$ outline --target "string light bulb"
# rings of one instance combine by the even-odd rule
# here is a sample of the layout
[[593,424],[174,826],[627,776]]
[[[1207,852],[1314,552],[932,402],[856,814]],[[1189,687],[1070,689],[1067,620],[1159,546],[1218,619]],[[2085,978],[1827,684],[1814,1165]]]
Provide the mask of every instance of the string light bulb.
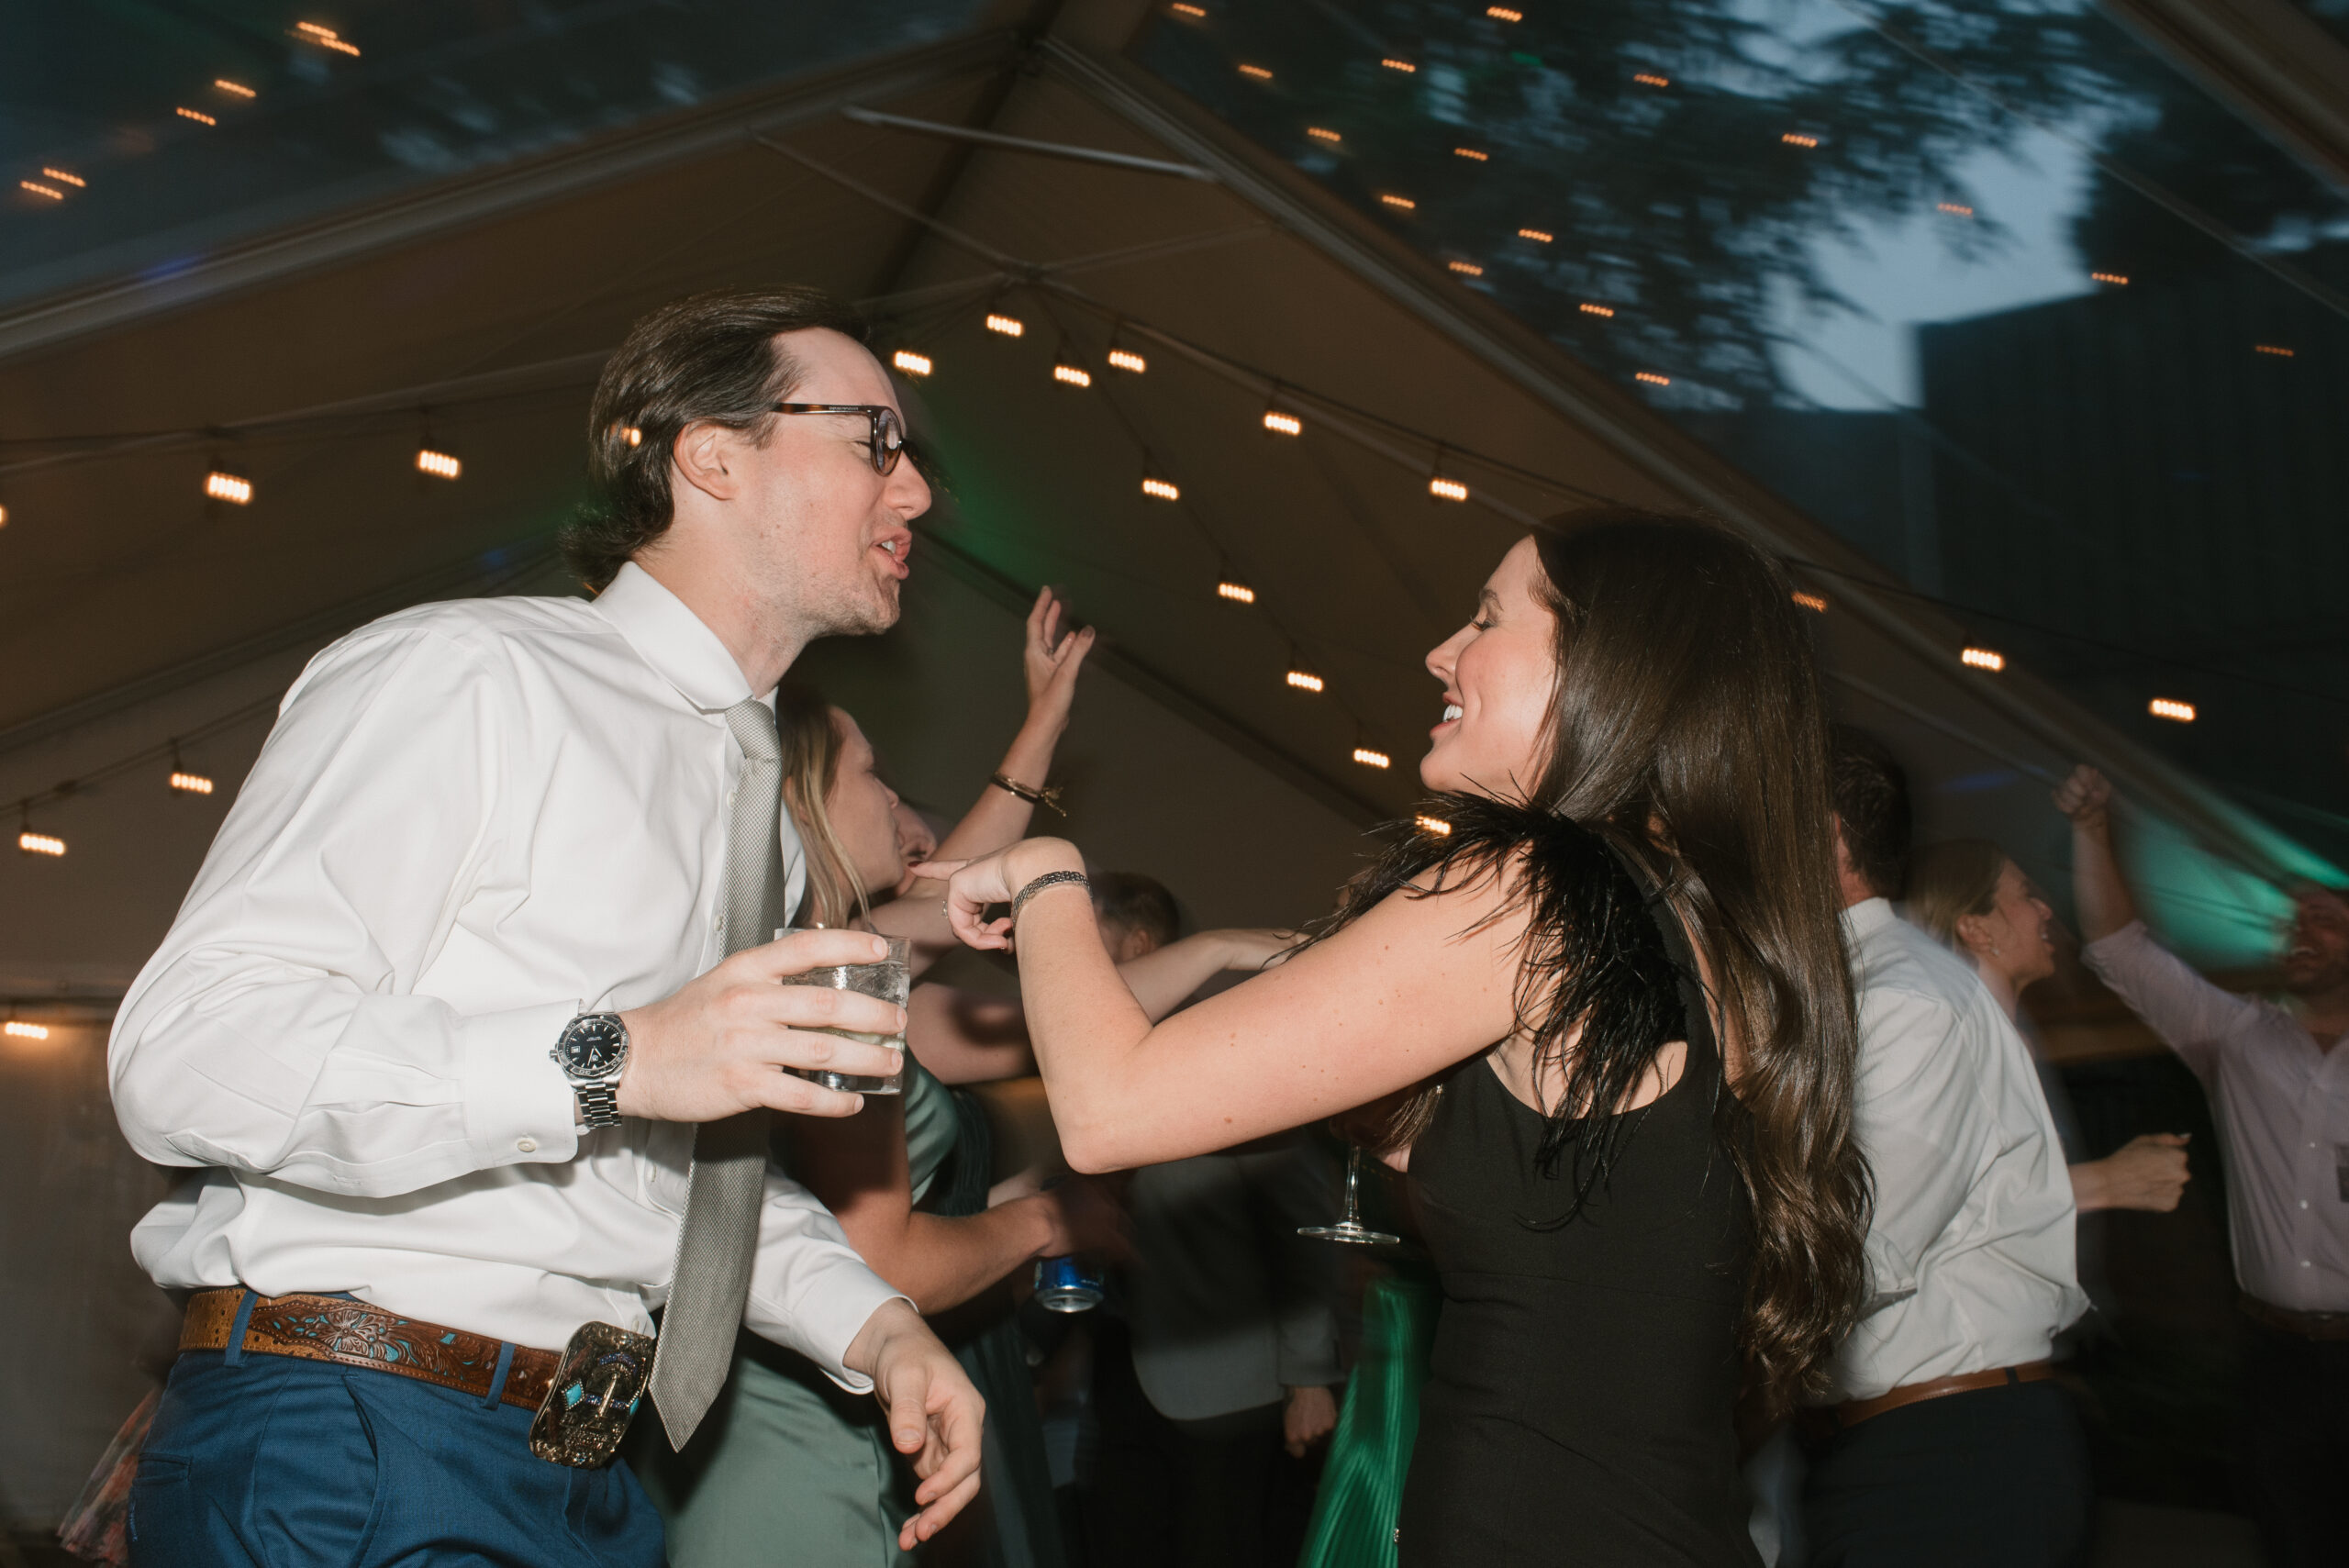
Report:
[[1669,78],[1658,73],[1643,72],[1635,73],[1632,79],[1636,83],[1656,88],[1664,88],[1670,85]]
[[1461,482],[1441,474],[1430,477],[1428,487],[1430,495],[1436,498],[1454,502],[1466,502],[1470,494],[1468,487]]
[[1976,215],[1974,206],[1954,202],[1943,201],[1937,203],[1937,210],[1943,214],[1971,218]]
[[0,528],[5,528],[9,519],[8,508],[4,505],[0,505]]
[[1427,814],[1418,814],[1415,817],[1415,825],[1420,832],[1435,837],[1449,837],[1453,832],[1453,825],[1443,818]]
[[631,449],[641,445],[643,439],[643,432],[640,427],[627,426],[622,428],[621,437]]
[[1238,68],[1240,73],[1252,79],[1268,82],[1273,79],[1273,72],[1268,69],[1256,65],[1242,63]]
[[452,482],[459,478],[462,471],[462,462],[451,454],[425,446],[417,450],[415,465],[418,472],[427,475]]
[[1352,760],[1358,764],[1380,770],[1389,769],[1392,764],[1392,758],[1384,751],[1364,745],[1357,745],[1353,749]]
[[1052,377],[1056,382],[1079,388],[1087,388],[1093,384],[1090,373],[1079,366],[1063,361],[1056,361],[1052,368]]
[[1531,228],[1521,228],[1517,232],[1519,238],[1543,244],[1552,243],[1554,239],[1554,235],[1549,232]]
[[1993,673],[2003,671],[2007,662],[2003,655],[1994,651],[1976,646],[1968,646],[1961,651],[1961,662],[1967,666]]
[[1487,162],[1490,159],[1489,152],[1464,146],[1456,146],[1453,150],[1453,156],[1477,162]]
[[216,784],[211,778],[187,770],[180,754],[177,740],[170,744],[172,769],[168,781],[170,789],[176,793],[203,795],[214,794]]
[[1455,273],[1470,277],[1483,276],[1484,269],[1481,265],[1463,260],[1453,260],[1448,263],[1450,270]]
[[2090,276],[2093,281],[2115,286],[2127,286],[2130,281],[2128,275],[2106,272],[2091,272]]
[[1302,422],[1296,415],[1268,407],[1263,416],[1262,424],[1267,431],[1291,437],[1299,437],[1302,431]]
[[184,106],[175,106],[175,114],[181,117],[209,127],[217,126],[217,121],[215,117]]
[[358,48],[340,39],[336,30],[313,22],[297,22],[295,30],[295,35],[306,40],[355,58],[362,53]]
[[1827,599],[1822,595],[1796,589],[1791,595],[1792,602],[1798,606],[1814,612],[1823,614],[1830,608]]
[[1582,313],[1607,318],[1612,318],[1616,313],[1613,307],[1592,302],[1581,302],[1577,307]]
[[2255,352],[2265,355],[2286,358],[2295,357],[2295,350],[2288,347],[2262,343],[2253,345]]
[[1141,483],[1141,493],[1148,497],[1168,502],[1176,502],[1180,500],[1180,488],[1174,484],[1153,476],[1145,476]]
[[1416,73],[1418,68],[1415,63],[1397,58],[1390,57],[1382,59],[1381,64],[1384,68],[1406,74]]
[[1106,354],[1106,361],[1111,367],[1134,374],[1146,373],[1147,362],[1143,356],[1121,348],[1113,348]]
[[216,467],[206,473],[204,488],[206,495],[212,500],[240,506],[250,505],[255,489],[249,480]]
[[1382,204],[1402,210],[1416,210],[1416,202],[1409,198],[1392,194],[1384,194],[1379,198]]
[[240,99],[250,100],[257,96],[255,90],[244,84],[227,79],[216,79],[212,85],[217,89]]
[[1017,338],[1023,336],[1025,329],[1024,322],[1018,318],[998,313],[990,312],[985,318],[985,326],[987,330],[1008,337]]
[[36,1040],[47,1040],[50,1037],[50,1031],[46,1026],[12,1018],[0,1025],[0,1032],[8,1037]]
[[1207,14],[1204,8],[1195,5],[1182,3],[1182,0],[1177,0],[1171,7],[1174,13],[1197,18],[1204,18]]
[[2193,705],[2173,699],[2155,697],[2149,702],[2148,710],[2152,716],[2176,722],[2190,723],[2195,721],[2198,712]]
[[61,838],[31,830],[28,828],[20,831],[17,842],[21,853],[56,858],[62,857],[67,851],[66,843]]
[[42,173],[45,177],[75,188],[86,188],[87,181],[82,177],[63,169],[44,166]]
[[20,188],[31,194],[60,202],[64,201],[64,192],[29,179],[19,180]]
[[926,377],[932,373],[933,364],[930,357],[907,350],[899,349],[892,354],[892,366],[899,372],[911,376]]
[[1333,129],[1319,127],[1308,126],[1306,129],[1306,134],[1311,139],[1333,145],[1341,143],[1342,138],[1341,133]]
[[1816,148],[1820,145],[1818,137],[1794,132],[1782,133],[1781,139],[1783,143],[1804,148]]
[[1508,23],[1514,23],[1523,20],[1523,12],[1509,7],[1495,5],[1487,7],[1485,14],[1487,17]]
[[1661,386],[1668,386],[1671,383],[1671,378],[1658,373],[1642,371],[1635,373],[1634,379],[1641,383]]
[[1256,599],[1255,590],[1226,573],[1219,577],[1216,588],[1217,594],[1221,599],[1242,606],[1252,605]]
[[1286,673],[1286,684],[1292,688],[1317,695],[1325,691],[1325,683],[1320,676],[1300,668],[1292,667]]

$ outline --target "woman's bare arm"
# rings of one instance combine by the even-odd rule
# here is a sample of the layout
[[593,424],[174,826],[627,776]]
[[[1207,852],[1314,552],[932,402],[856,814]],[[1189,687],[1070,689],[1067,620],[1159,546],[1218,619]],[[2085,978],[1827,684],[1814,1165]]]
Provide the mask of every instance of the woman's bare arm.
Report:
[[[1074,888],[1052,888],[1032,898],[1019,917],[1017,947],[1030,1029],[1067,1157],[1077,1170],[1108,1171],[1188,1157],[1330,1117],[1414,1084],[1483,1050],[1512,1031],[1523,917],[1515,913],[1475,929],[1504,901],[1504,891],[1488,879],[1483,885],[1425,898],[1390,897],[1341,932],[1233,988],[1153,1026],[1108,961],[1085,899]],[[1082,868],[1072,845],[1039,839],[953,875],[957,928],[973,945],[1002,946],[1001,933],[978,927],[975,914],[1048,872]]]
[[[1027,1075],[1036,1071],[1023,1006],[1019,1000],[939,985],[916,986],[908,1005],[907,1045],[925,1068],[948,1084],[975,1084]],[[1236,929],[1200,932],[1120,965],[1118,972],[1150,1020],[1163,1018],[1216,973],[1231,968],[1257,969],[1295,941],[1294,934],[1269,930]]]
[[912,1207],[902,1099],[874,1096],[859,1115],[844,1118],[796,1118],[790,1135],[793,1173],[838,1217],[850,1242],[881,1277],[913,1299],[924,1315],[942,1311],[968,1300],[1034,1258],[1098,1247],[1102,1238],[1074,1234],[1058,1191],[1026,1195],[967,1217],[945,1218],[918,1211]]
[[[1062,606],[1048,588],[1042,591],[1028,617],[1023,645],[1023,670],[1029,698],[1028,713],[997,772],[1017,782],[1040,790],[1046,784],[1057,747],[1070,722],[1078,676],[1097,635],[1091,628],[1061,635]],[[967,859],[991,854],[1017,841],[1030,829],[1035,804],[990,783],[936,851],[939,859]],[[909,938],[917,946],[916,969],[925,968],[955,942],[944,913],[944,884],[927,880],[916,883],[903,896],[873,910],[873,925],[884,934]]]

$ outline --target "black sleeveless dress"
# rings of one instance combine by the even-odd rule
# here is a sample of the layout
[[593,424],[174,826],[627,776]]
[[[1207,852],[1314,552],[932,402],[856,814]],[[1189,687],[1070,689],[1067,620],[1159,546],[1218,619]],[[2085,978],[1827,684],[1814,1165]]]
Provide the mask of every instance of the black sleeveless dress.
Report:
[[1430,1125],[1412,1148],[1409,1170],[1426,1240],[1440,1271],[1444,1299],[1397,1532],[1402,1568],[1505,1568],[1520,1564],[1698,1564],[1757,1568],[1731,1417],[1741,1375],[1735,1336],[1751,1251],[1749,1206],[1715,1125],[1717,1097],[1726,1093],[1720,1055],[1679,923],[1665,914],[1657,921],[1681,981],[1687,1054],[1679,1080],[1635,1118],[1610,1176],[1564,1225],[1536,1229],[1572,1208],[1571,1159],[1551,1179],[1535,1168],[1545,1121],[1508,1090],[1482,1055],[1451,1072]]

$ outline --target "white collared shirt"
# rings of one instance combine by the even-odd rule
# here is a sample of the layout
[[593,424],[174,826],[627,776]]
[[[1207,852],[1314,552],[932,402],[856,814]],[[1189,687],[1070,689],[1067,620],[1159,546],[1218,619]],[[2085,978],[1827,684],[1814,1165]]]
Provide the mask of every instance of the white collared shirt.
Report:
[[[585,1133],[551,1047],[578,1012],[625,1010],[665,996],[722,958],[722,866],[729,802],[742,759],[722,713],[752,695],[728,648],[683,602],[633,564],[596,601],[501,597],[426,606],[375,621],[318,654],[295,682],[168,936],[125,997],[109,1048],[114,1100],[126,1137],[150,1161],[200,1169],[135,1229],[135,1256],[167,1288],[245,1284],[266,1294],[344,1291],[404,1315],[547,1350],[592,1319],[642,1331],[666,1296],[686,1193],[694,1128],[640,1120]],[[818,1201],[770,1168],[746,1323],[860,1389],[840,1358],[874,1308],[897,1295],[868,1270]],[[803,875],[798,839],[784,818],[790,907]]]
[[2076,1279],[2074,1203],[2063,1151],[2026,1045],[1982,982],[1965,963],[1874,897],[1843,911],[1859,1012],[1860,1058],[1855,1100],[1857,1132],[1875,1175],[1875,1209],[1865,1245],[1872,1306],[1832,1362],[1835,1400],[1873,1399],[1896,1386],[2047,1359],[2054,1337],[2087,1308]]
[[2231,1241],[2241,1288],[2277,1307],[2307,1312],[2349,1312],[2349,1044],[2321,1050],[2298,1018],[2272,1002],[2233,995],[2211,984],[2154,941],[2142,923],[2134,922],[2085,947],[2083,961],[2193,1069],[2211,1098],[2226,1162]]

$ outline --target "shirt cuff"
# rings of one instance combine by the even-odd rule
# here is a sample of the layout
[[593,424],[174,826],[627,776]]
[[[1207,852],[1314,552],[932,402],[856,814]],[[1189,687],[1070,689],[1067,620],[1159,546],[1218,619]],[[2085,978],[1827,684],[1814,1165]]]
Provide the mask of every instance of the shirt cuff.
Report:
[[892,1300],[912,1301],[881,1279],[849,1244],[836,1218],[810,1195],[770,1166],[756,1258],[744,1316],[745,1328],[806,1357],[842,1389],[857,1395],[871,1392],[872,1379],[846,1369],[844,1354],[876,1310]]
[[465,1018],[459,1025],[465,1126],[479,1170],[522,1162],[564,1162],[575,1157],[578,1143],[576,1099],[566,1075],[551,1054],[564,1028],[581,1010],[573,1001]]

